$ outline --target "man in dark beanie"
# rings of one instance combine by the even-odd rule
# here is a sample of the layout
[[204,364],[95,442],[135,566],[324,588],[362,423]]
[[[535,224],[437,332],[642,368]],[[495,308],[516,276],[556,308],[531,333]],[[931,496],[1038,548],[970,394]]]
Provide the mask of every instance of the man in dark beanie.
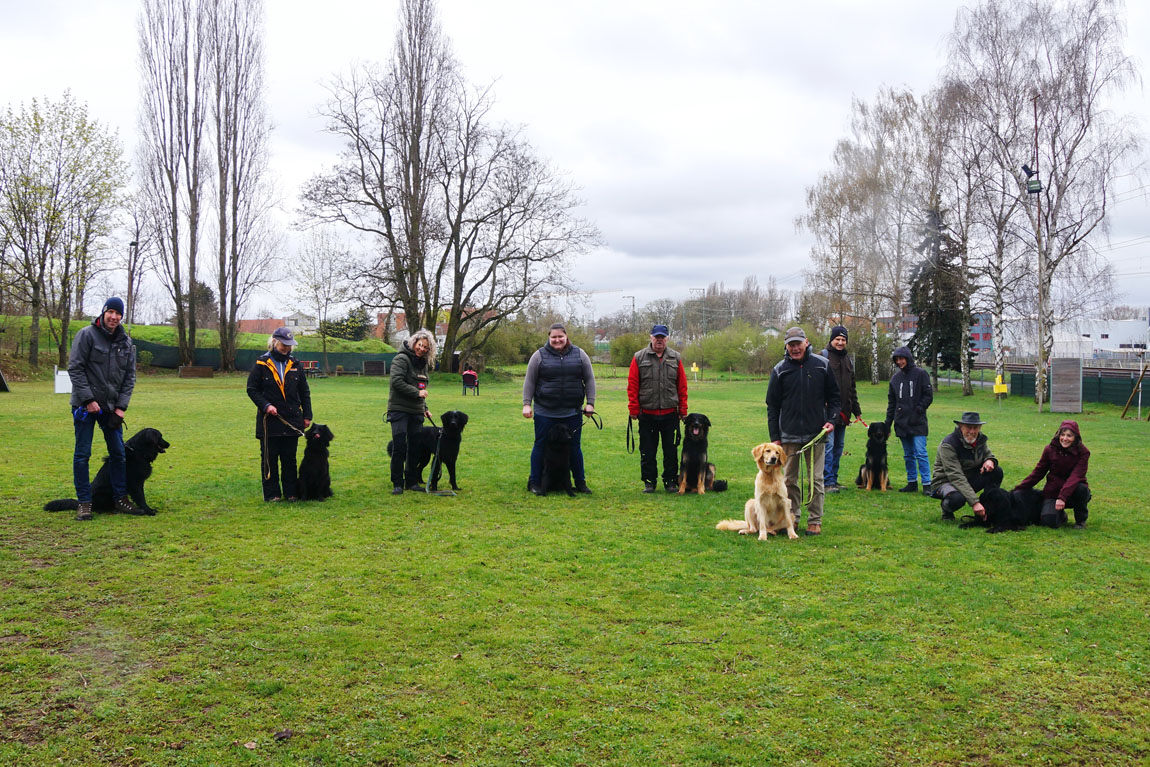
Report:
[[76,520],[92,520],[92,491],[89,478],[89,464],[94,427],[100,425],[109,454],[109,467],[115,511],[137,515],[149,513],[137,508],[127,496],[125,465],[125,451],[122,430],[123,419],[134,389],[136,357],[135,348],[121,322],[124,312],[124,303],[119,297],[108,298],[94,322],[78,331],[73,341],[68,368],[72,386],[71,407],[75,433],[75,446],[73,462],[74,483],[79,505]]
[[853,417],[862,417],[856,389],[856,378],[852,359],[847,352],[848,334],[847,328],[837,324],[831,331],[827,347],[820,354],[828,360],[828,365],[839,387],[840,399],[840,410],[839,417],[834,423],[834,429],[827,435],[825,448],[826,454],[824,469],[824,490],[828,493],[839,493],[841,488],[838,482],[838,470],[844,447],[845,432]]

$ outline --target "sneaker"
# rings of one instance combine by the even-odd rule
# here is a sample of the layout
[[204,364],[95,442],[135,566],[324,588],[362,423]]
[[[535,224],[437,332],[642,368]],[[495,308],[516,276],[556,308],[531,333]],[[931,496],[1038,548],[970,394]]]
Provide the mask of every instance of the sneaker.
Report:
[[398,495],[403,494],[404,488],[400,485],[393,486],[392,495]]
[[842,489],[838,484],[834,484],[824,486],[824,492],[830,494],[839,493]]
[[81,502],[80,501],[75,519],[79,521],[90,521],[93,519],[92,504],[91,502]]
[[909,482],[905,487],[901,488],[898,492],[905,493],[913,493],[917,492],[918,488],[918,484],[916,480],[916,482]]
[[810,523],[807,527],[805,533],[808,536],[816,536],[821,534],[821,523]]
[[137,508],[128,496],[123,496],[116,499],[114,503],[115,512],[133,515],[147,515],[147,511]]
[[1086,528],[1086,523],[1084,522],[1079,522],[1074,524],[1074,529],[1082,530]]
[[654,482],[646,481],[644,485],[643,493],[647,494],[655,492],[656,486]]
[[577,493],[586,494],[590,495],[592,492],[584,480],[576,483],[574,488]]
[[543,489],[537,485],[528,483],[528,491],[537,496],[543,495]]
[[946,509],[942,510],[941,521],[954,521],[955,517],[953,512]]
[[426,492],[426,488],[418,483],[416,483],[407,486],[406,490],[416,492]]
[[922,486],[922,491],[923,495],[928,497],[932,495],[932,486],[928,483]]
[[664,488],[667,493],[678,493],[678,487],[676,482],[672,481],[664,482]]

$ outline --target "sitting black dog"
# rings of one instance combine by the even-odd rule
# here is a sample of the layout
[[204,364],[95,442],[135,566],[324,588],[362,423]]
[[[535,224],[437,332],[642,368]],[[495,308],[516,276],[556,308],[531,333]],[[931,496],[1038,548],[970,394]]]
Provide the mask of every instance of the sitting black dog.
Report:
[[544,444],[543,468],[538,495],[545,496],[551,490],[564,490],[568,496],[575,497],[575,492],[571,478],[570,455],[570,447],[574,436],[570,427],[562,423],[555,423],[548,431]]
[[884,422],[879,421],[869,424],[867,433],[868,437],[864,464],[860,468],[856,481],[856,486],[866,490],[870,490],[876,487],[883,491],[887,490],[889,486],[889,480],[887,454],[887,444],[889,437],[889,430]]
[[298,496],[300,500],[314,500],[323,501],[332,496],[329,460],[329,445],[335,437],[327,425],[313,423],[305,433],[305,441],[304,454],[298,470]]
[[689,413],[684,421],[682,449],[678,482],[678,495],[693,491],[700,495],[704,494],[707,489],[720,492],[727,490],[727,480],[715,480],[715,465],[708,460],[708,437],[711,423],[706,415],[699,413]]
[[[144,484],[153,471],[152,463],[171,446],[159,430],[145,427],[125,442],[126,484],[128,494],[141,515],[154,516],[158,511],[148,504],[144,492]],[[115,510],[107,457],[92,482],[92,510],[100,512]],[[48,502],[43,508],[48,511],[76,510],[79,506],[77,499],[59,499]]]
[[988,533],[1023,530],[1028,526],[1039,524],[1042,502],[1042,494],[1031,489],[1009,492],[999,487],[993,487],[984,491],[979,499],[985,510],[985,518],[968,515],[963,517],[960,528],[985,527]]
[[[460,490],[457,483],[456,466],[461,447],[461,434],[468,421],[468,415],[461,411],[448,411],[443,414],[441,419],[442,427],[423,427],[408,435],[408,450],[413,452],[419,475],[419,484],[423,484],[422,478],[423,472],[429,463],[433,464],[429,479],[428,490],[435,491],[442,476],[442,470],[445,465],[449,474],[451,488],[456,491]],[[389,457],[393,450],[393,443],[389,441],[387,450]]]

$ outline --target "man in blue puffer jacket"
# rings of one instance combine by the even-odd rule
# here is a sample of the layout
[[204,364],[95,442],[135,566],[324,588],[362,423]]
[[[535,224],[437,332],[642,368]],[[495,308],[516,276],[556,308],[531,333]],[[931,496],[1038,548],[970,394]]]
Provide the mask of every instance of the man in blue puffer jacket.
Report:
[[889,431],[893,423],[894,432],[902,441],[908,484],[898,492],[912,493],[918,490],[917,481],[921,478],[923,493],[929,495],[931,488],[931,467],[927,452],[928,421],[926,412],[934,399],[929,373],[916,365],[910,349],[905,345],[894,350],[892,359],[896,367],[889,384],[888,405],[885,421]]

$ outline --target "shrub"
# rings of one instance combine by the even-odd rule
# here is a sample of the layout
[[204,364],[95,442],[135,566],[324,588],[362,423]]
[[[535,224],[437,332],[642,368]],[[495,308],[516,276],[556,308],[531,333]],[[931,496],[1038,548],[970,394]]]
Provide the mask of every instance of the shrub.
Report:
[[610,343],[610,363],[617,367],[629,367],[635,353],[650,343],[650,336],[642,333],[627,333],[615,337]]

